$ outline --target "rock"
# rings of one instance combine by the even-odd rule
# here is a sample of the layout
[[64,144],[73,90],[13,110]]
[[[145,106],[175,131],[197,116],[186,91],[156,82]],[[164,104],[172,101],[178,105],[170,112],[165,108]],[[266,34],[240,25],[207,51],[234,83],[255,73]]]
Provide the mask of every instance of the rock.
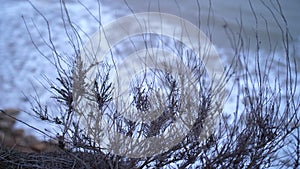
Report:
[[0,134],[1,144],[8,147],[14,147],[16,146],[16,142],[15,142],[14,138],[12,138],[9,134],[2,132],[0,132]]
[[32,148],[19,146],[14,148],[16,149],[15,150],[22,152],[28,153],[32,153],[36,152],[31,149]]
[[58,145],[47,141],[43,141],[38,143],[37,143],[30,146],[31,149],[35,152],[58,152],[62,150],[58,147]]
[[5,112],[10,115],[14,116],[14,117],[20,113],[20,110],[19,109],[11,108],[7,108],[9,109],[4,109]]
[[0,129],[3,130],[7,130],[12,128],[15,122],[16,121],[13,121],[5,119],[0,119]]
[[60,151],[59,147],[58,147],[57,143],[53,143],[50,141],[51,142],[40,141],[35,137],[31,135],[25,135],[25,133],[23,129],[14,129],[15,119],[12,118],[6,115],[7,114],[11,115],[11,116],[15,117],[21,112],[17,109],[6,109],[4,110],[6,114],[2,113],[0,113],[0,148],[1,146],[5,147],[12,148],[19,151],[31,153],[29,152],[51,152]]
[[39,142],[39,143],[34,144],[30,146],[31,149],[37,152],[42,152],[46,150],[47,148],[47,144],[43,142]]
[[15,141],[17,146],[22,147],[29,147],[34,144],[37,144],[39,141],[33,136],[27,136],[21,135],[23,136],[15,137],[12,136]]
[[[9,115],[14,116],[12,117],[16,117],[20,112],[20,110],[16,109],[5,109],[4,111],[6,114],[5,114],[1,112],[0,115],[0,129],[8,129],[12,128],[15,123],[15,119],[12,118],[8,116]],[[6,115],[7,113],[8,115]]]
[[16,130],[12,131],[12,136],[15,137],[23,137],[24,135],[24,130],[22,129],[14,129]]

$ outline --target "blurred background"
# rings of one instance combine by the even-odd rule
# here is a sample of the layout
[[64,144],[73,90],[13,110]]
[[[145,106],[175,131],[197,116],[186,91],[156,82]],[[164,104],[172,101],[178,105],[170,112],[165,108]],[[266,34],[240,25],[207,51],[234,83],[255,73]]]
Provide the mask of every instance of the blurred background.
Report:
[[[260,38],[262,50],[268,53],[270,48],[268,41],[272,42],[276,57],[275,60],[279,63],[285,59],[281,57],[283,52],[282,43],[282,35],[274,16],[280,23],[284,23],[278,11],[274,10],[274,15],[258,0],[251,1],[253,9],[259,19],[256,27],[256,21],[248,0],[243,0],[239,1],[235,0],[211,0],[213,1],[201,0],[178,1],[172,0],[168,1],[150,0],[143,1],[137,0],[116,0],[112,1],[108,0],[102,0],[99,8],[97,1],[89,0],[83,0],[79,2],[75,0],[65,0],[72,21],[88,35],[90,36],[97,31],[99,25],[96,21],[86,9],[97,16],[100,9],[101,23],[105,24],[119,17],[138,12],[159,12],[170,13],[186,19],[196,25],[206,34],[211,36],[212,42],[216,46],[224,65],[229,64],[233,57],[229,38],[224,28],[229,28],[238,33],[243,24],[242,35],[249,38],[249,53],[255,52],[255,32],[257,32]],[[55,106],[52,99],[49,91],[49,86],[46,79],[54,81],[57,76],[54,66],[49,63],[49,59],[54,55],[44,42],[48,40],[48,29],[47,24],[41,15],[25,0],[0,0],[0,109],[12,108],[21,110],[19,118],[40,129],[46,128],[44,124],[23,112],[31,112],[30,98],[38,96],[42,103],[51,106]],[[65,33],[64,26],[61,15],[61,7],[58,0],[31,0],[32,4],[46,17],[49,23],[52,40],[55,45],[57,50],[63,55],[73,56],[74,54],[69,45],[69,41]],[[288,23],[288,28],[293,38],[291,44],[295,46],[294,54],[297,56],[296,62],[300,64],[300,26],[299,17],[300,1],[296,0],[280,1],[282,9]],[[26,128],[26,133],[37,135],[32,130],[20,123],[16,123],[16,128]],[[229,109],[236,104],[234,100],[229,101],[225,108]],[[31,41],[33,41],[45,55],[44,57],[39,53]],[[271,56],[267,55],[262,55],[262,60],[266,59]],[[270,8],[277,3],[272,4],[267,2],[267,4]],[[25,23],[28,25],[28,31],[26,28]],[[275,44],[279,47],[274,49]]]

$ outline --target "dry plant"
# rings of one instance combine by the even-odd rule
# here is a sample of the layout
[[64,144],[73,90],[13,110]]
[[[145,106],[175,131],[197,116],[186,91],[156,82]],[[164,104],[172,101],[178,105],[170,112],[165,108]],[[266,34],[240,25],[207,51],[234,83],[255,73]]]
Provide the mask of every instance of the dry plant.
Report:
[[[239,22],[240,32],[235,32],[228,26],[223,26],[231,43],[234,58],[233,62],[224,74],[224,82],[233,81],[233,90],[237,91],[237,100],[236,107],[229,112],[223,112],[219,118],[216,131],[203,141],[198,138],[203,128],[203,122],[207,118],[212,102],[213,93],[203,78],[205,73],[204,66],[191,67],[199,85],[199,101],[200,109],[198,109],[196,122],[187,136],[181,142],[170,149],[160,154],[142,158],[130,158],[113,154],[101,148],[91,134],[98,135],[101,125],[97,130],[97,120],[101,119],[107,112],[118,132],[130,137],[140,137],[147,138],[163,133],[166,128],[172,124],[181,105],[180,84],[172,75],[166,73],[159,76],[165,83],[167,93],[165,103],[158,103],[167,107],[157,119],[149,123],[137,124],[129,120],[122,118],[121,113],[110,107],[113,97],[114,88],[110,79],[111,67],[103,66],[94,82],[93,90],[88,93],[96,101],[99,114],[92,114],[89,118],[95,121],[88,129],[83,128],[74,109],[74,102],[80,97],[73,95],[74,85],[78,85],[75,90],[84,90],[86,71],[79,56],[79,51],[83,44],[80,30],[72,20],[65,2],[60,0],[62,18],[65,30],[74,51],[74,56],[61,56],[52,40],[50,25],[46,17],[37,8],[33,7],[44,20],[48,27],[48,39],[41,37],[54,55],[52,63],[56,68],[58,76],[55,82],[49,80],[54,99],[60,104],[60,115],[55,115],[49,112],[46,105],[37,102],[33,104],[33,111],[40,119],[60,126],[61,131],[56,135],[61,152],[45,154],[32,154],[22,155],[18,152],[1,150],[0,160],[3,166],[14,166],[10,168],[45,168],[49,167],[64,168],[198,168],[299,168],[300,156],[299,97],[296,93],[298,89],[297,82],[297,67],[293,47],[290,42],[292,38],[289,32],[287,22],[278,0],[267,4],[262,0],[261,3],[270,13],[281,31],[282,39],[282,44],[274,44],[270,39],[267,43],[270,47],[269,53],[263,52],[261,48],[261,41],[259,32],[255,31],[255,53],[249,53],[251,46],[246,44],[249,38],[243,32],[243,21]],[[150,109],[151,105],[149,98],[152,93],[152,83],[147,83],[146,77],[132,86],[133,104],[139,112],[143,113]],[[283,75],[278,73],[276,77],[269,76],[272,68],[278,66],[274,60],[277,45],[285,48],[281,58],[285,58]],[[174,47],[182,57],[187,56],[192,58],[193,52],[185,49],[181,44]],[[268,20],[258,15],[249,1],[256,23],[261,19],[265,21],[265,28],[269,33]],[[90,13],[101,26],[100,18]],[[270,56],[266,58],[265,62],[260,61],[264,54]],[[74,84],[74,78],[82,84]],[[39,50],[39,46],[33,41],[34,46]],[[28,28],[29,35],[35,33]],[[66,68],[62,66],[63,61],[68,67]],[[26,26],[28,21],[24,18]]]

